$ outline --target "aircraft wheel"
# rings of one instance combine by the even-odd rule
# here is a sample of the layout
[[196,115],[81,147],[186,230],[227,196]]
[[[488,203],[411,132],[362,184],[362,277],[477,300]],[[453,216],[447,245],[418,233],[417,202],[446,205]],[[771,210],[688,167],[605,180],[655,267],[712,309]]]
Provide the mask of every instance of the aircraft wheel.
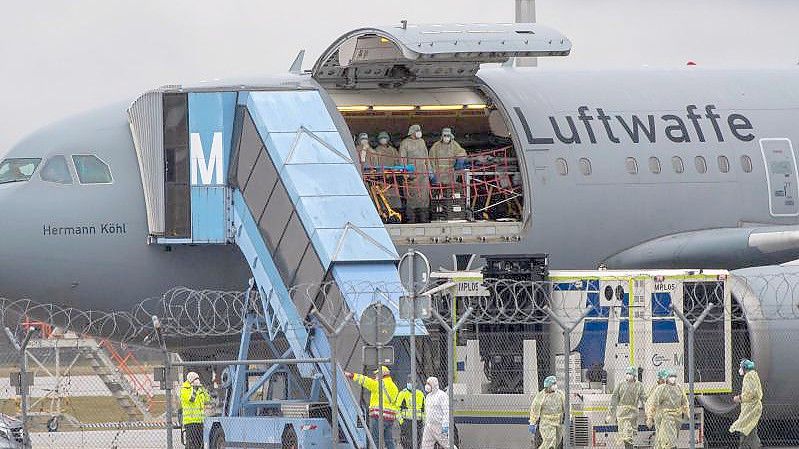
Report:
[[225,436],[224,432],[221,427],[216,426],[212,431],[212,435],[210,441],[210,449],[225,449],[226,445]]
[[48,420],[47,424],[47,428],[48,432],[57,432],[59,427],[59,417],[57,416],[53,416]]
[[284,429],[281,439],[282,445],[282,449],[297,449],[297,436],[293,426],[287,425]]

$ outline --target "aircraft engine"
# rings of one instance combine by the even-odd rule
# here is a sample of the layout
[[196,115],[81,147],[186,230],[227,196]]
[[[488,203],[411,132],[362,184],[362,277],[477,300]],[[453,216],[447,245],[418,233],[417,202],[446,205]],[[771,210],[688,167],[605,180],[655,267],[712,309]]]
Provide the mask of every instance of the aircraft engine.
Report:
[[[799,266],[762,266],[731,271],[730,283],[733,305],[732,342],[733,348],[732,369],[734,373],[733,394],[740,393],[741,377],[737,375],[740,358],[750,358],[755,361],[764,389],[764,408],[763,419],[783,419],[794,418],[799,410],[799,348],[796,338],[799,329]],[[738,407],[732,400],[732,395],[711,395],[698,398],[707,411],[719,415],[737,413]]]

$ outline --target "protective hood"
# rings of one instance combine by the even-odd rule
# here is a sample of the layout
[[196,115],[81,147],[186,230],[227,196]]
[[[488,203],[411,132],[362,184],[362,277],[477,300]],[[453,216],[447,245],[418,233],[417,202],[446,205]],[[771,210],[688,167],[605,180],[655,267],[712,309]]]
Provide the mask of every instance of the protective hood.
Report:
[[435,377],[429,377],[426,382],[428,384],[431,386],[431,392],[434,392],[439,390],[439,382],[437,378]]

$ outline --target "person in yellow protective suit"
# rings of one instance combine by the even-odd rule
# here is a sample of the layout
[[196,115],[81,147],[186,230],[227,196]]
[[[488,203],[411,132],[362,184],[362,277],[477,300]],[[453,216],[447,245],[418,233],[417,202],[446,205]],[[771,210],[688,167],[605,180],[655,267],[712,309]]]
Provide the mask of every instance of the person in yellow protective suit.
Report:
[[763,393],[759,376],[755,369],[755,364],[751,360],[745,359],[741,361],[739,368],[739,375],[743,375],[743,382],[741,395],[733,397],[734,401],[741,404],[741,411],[739,417],[730,427],[730,432],[736,432],[740,433],[739,448],[745,448],[749,449],[762,447],[757,430],[757,426],[762,414],[762,402]]
[[451,185],[455,183],[454,174],[454,167],[457,159],[466,159],[467,153],[458,142],[454,140],[454,136],[450,128],[443,128],[440,140],[434,143],[431,148],[429,154],[436,181],[440,184],[445,185]]
[[403,165],[414,165],[414,172],[408,176],[406,183],[406,217],[408,223],[426,223],[430,221],[430,181],[429,177],[433,176],[427,147],[422,135],[421,125],[415,124],[409,127],[408,135],[400,144],[400,156]]
[[535,395],[530,408],[529,429],[534,438],[537,431],[541,434],[542,442],[538,449],[556,449],[562,443],[562,428],[565,410],[565,394],[558,389],[555,376],[548,376],[544,381],[544,388]]
[[203,449],[203,424],[205,417],[205,406],[211,399],[209,394],[206,389],[202,386],[199,375],[195,372],[189,372],[186,377],[186,381],[182,385],[180,391],[180,398],[182,413],[182,423],[185,436],[185,449]]
[[631,366],[627,369],[624,381],[617,383],[611,398],[611,405],[610,412],[606,417],[606,423],[609,423],[614,416],[618,425],[618,433],[626,449],[630,449],[634,447],[634,440],[637,433],[639,404],[646,404],[646,396],[643,385],[636,377],[638,371],[636,367]]
[[657,425],[654,440],[653,449],[675,449],[677,445],[678,435],[683,422],[690,412],[686,394],[676,382],[676,374],[672,371],[668,371],[668,376],[665,383],[657,386],[647,401],[646,407],[647,425],[651,427],[655,420],[655,416],[660,415],[660,421]]
[[370,392],[369,408],[370,426],[372,437],[377,445],[379,440],[380,395],[378,394],[379,386],[378,376],[382,376],[383,390],[382,394],[384,441],[386,449],[395,449],[392,430],[397,414],[396,401],[398,394],[398,389],[391,377],[389,368],[383,365],[380,369],[374,371],[374,378],[369,377],[361,374],[346,372],[345,375]]
[[[651,397],[654,392],[658,386],[665,383],[669,373],[668,369],[662,369],[658,372],[657,377],[656,384],[651,387],[647,395],[647,398]],[[660,422],[660,415],[656,414],[650,427],[655,431]]]
[[[417,449],[421,443],[425,417],[425,394],[419,389],[415,388],[410,375],[408,382],[403,390],[398,393],[396,408],[399,412],[398,420],[401,432],[400,439],[403,449]],[[413,448],[413,422],[414,416],[413,409],[413,398],[414,394],[416,403],[416,412],[415,416],[417,423],[417,446]]]
[[[388,132],[383,131],[378,134],[378,144],[374,150],[377,155],[377,160],[375,166],[382,168],[397,166],[401,163],[398,150],[390,143],[390,136]],[[385,176],[387,190],[383,193],[392,209],[402,213],[402,202],[400,194],[399,176]]]

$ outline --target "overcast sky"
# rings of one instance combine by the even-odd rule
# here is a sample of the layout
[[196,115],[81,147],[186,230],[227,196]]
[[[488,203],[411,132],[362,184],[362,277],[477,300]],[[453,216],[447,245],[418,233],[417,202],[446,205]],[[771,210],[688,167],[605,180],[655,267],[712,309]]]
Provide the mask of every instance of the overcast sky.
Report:
[[[339,35],[358,26],[398,23],[402,18],[416,23],[447,22],[511,22],[514,14],[514,0],[309,0],[305,1],[261,0],[138,0],[134,1],[98,0],[41,0],[24,2],[3,1],[0,18],[0,52],[3,107],[0,111],[0,154],[21,137],[48,122],[99,105],[135,96],[139,92],[158,85],[286,71],[299,49],[307,49],[305,68]],[[704,66],[738,66],[795,65],[799,59],[799,1],[785,0],[537,0],[538,22],[559,29],[574,42],[571,56],[541,62],[543,68],[623,67],[684,65],[689,58]]]

